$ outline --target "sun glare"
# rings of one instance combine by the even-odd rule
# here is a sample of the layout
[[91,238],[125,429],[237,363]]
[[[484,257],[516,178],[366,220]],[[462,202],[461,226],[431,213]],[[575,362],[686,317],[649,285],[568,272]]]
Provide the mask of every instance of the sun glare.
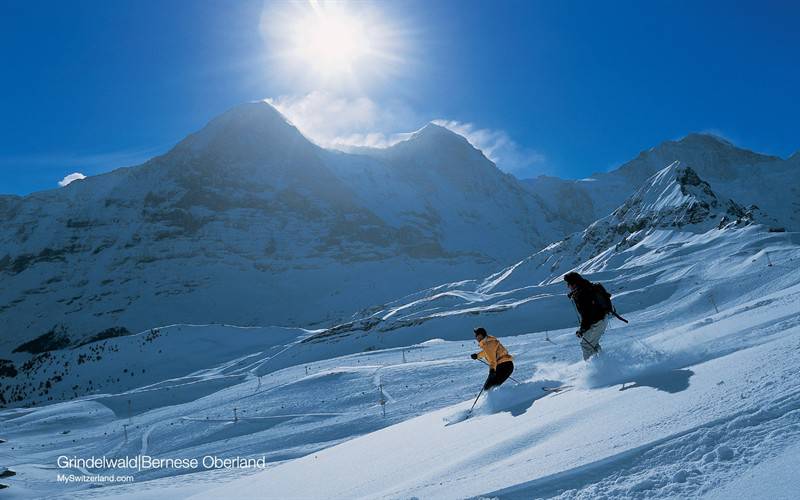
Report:
[[281,64],[283,76],[298,77],[314,80],[314,84],[326,83],[340,84],[348,82],[362,85],[394,70],[403,62],[401,52],[404,44],[396,28],[383,22],[376,11],[364,9],[365,4],[336,2],[327,3],[312,1],[301,3],[294,3],[262,16],[262,31],[267,39],[270,52]]
[[369,53],[369,39],[363,25],[358,19],[337,13],[328,14],[318,9],[309,18],[299,21],[296,27],[296,37],[294,41],[297,53],[311,66],[323,69],[326,73],[350,70],[355,66],[359,59]]

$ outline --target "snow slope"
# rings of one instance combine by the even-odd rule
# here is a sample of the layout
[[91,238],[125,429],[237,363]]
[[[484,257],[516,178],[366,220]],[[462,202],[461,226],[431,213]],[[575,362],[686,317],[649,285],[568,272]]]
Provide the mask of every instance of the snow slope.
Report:
[[[651,275],[652,281],[640,292],[656,303],[640,309],[620,297],[633,323],[613,328],[604,341],[605,355],[588,364],[552,362],[549,349],[511,350],[528,364],[516,373],[523,386],[507,385],[486,399],[473,418],[459,422],[470,400],[438,410],[192,497],[211,498],[224,493],[248,498],[263,490],[278,498],[461,498],[477,496],[508,498],[562,497],[567,498],[685,498],[712,494],[758,463],[790,456],[787,450],[800,440],[800,389],[794,376],[800,324],[800,271],[794,263],[798,257],[797,235],[780,235],[787,245],[782,248],[761,226],[721,233],[684,236],[683,245],[655,244],[646,252],[639,248],[620,269],[603,274]],[[538,387],[561,382],[576,386],[567,392],[545,396]],[[789,498],[794,490],[783,467],[783,487],[774,493]],[[492,332],[508,332],[487,317],[479,319]],[[571,333],[559,331],[550,339],[558,344],[569,342]],[[759,258],[766,251],[778,253],[772,265]],[[773,477],[762,469],[752,473]],[[541,333],[529,335],[544,342]],[[658,287],[677,280],[673,287]]]
[[[533,382],[520,387],[508,386],[489,396],[476,416],[451,426],[442,422],[453,412],[469,406],[468,402],[424,415],[282,465],[262,473],[191,497],[201,499],[230,495],[241,498],[254,498],[266,490],[272,498],[464,498],[478,496],[506,498],[612,498],[697,497],[736,478],[749,465],[777,456],[800,439],[800,392],[793,378],[796,363],[792,352],[800,346],[795,336],[800,330],[796,324],[780,339],[705,362],[633,375],[592,390],[578,389],[542,398]],[[520,391],[521,403],[510,407],[492,407],[492,399]]]
[[[504,498],[546,496],[619,498],[710,494],[760,463],[786,456],[788,447],[796,444],[798,398],[794,372],[800,286],[800,237],[795,233],[770,233],[758,225],[701,231],[656,230],[612,259],[614,266],[589,276],[607,282],[630,325],[616,323],[604,339],[605,357],[584,366],[573,335],[575,321],[559,283],[530,284],[523,265],[487,280],[474,292],[458,291],[471,283],[450,284],[452,294],[411,300],[389,318],[410,315],[391,329],[354,332],[297,332],[238,357],[209,351],[205,369],[185,371],[159,383],[108,393],[101,392],[37,409],[0,411],[3,432],[15,449],[0,449],[0,462],[18,471],[13,490],[16,497],[108,498],[203,497],[279,498],[382,497],[457,498],[486,495]],[[206,455],[266,457],[267,470],[134,470],[135,484],[99,487],[54,484],[54,463],[59,454],[120,456],[199,457]],[[475,348],[470,329],[478,323],[500,336],[514,355],[521,389],[510,384],[481,403],[475,418],[449,425],[469,406],[486,368],[467,357]],[[574,384],[569,392],[545,396],[540,385]],[[214,327],[185,328],[190,334],[233,333]]]
[[[122,336],[92,342],[70,349],[61,349],[43,353],[16,367],[17,376],[5,380],[0,393],[0,403],[8,407],[27,406],[69,400],[85,395],[108,392],[123,392],[138,388],[145,393],[165,381],[180,378],[198,388],[202,385],[208,393],[243,380],[240,365],[247,367],[266,362],[279,353],[302,341],[312,337],[316,332],[299,329],[273,327],[267,328],[252,327],[248,328],[222,325],[172,325],[149,330],[135,335]],[[139,404],[136,412],[144,410]]]

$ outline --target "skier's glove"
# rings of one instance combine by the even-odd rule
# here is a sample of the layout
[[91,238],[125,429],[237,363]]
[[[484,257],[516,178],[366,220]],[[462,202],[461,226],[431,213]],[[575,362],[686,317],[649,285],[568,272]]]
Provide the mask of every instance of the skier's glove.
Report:
[[585,333],[581,330],[577,330],[579,331],[576,331],[576,336],[580,338],[584,337],[583,336],[583,333]]
[[470,355],[471,359],[476,360],[478,359],[478,355],[477,353],[473,353]]

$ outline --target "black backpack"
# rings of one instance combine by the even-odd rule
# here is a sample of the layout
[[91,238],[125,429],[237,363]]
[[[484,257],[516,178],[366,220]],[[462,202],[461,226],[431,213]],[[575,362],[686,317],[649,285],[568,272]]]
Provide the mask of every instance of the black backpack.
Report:
[[598,283],[591,283],[591,288],[594,294],[596,303],[602,312],[606,315],[611,314],[627,324],[629,321],[618,315],[611,301],[611,294],[606,290],[602,284]]

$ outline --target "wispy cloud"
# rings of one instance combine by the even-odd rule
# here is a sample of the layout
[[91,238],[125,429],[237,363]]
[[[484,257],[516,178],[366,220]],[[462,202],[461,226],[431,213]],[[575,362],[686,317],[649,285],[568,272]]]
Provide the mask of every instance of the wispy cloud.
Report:
[[302,96],[284,96],[267,100],[274,106],[311,140],[324,147],[343,148],[350,146],[385,147],[405,138],[404,132],[418,128],[426,120],[406,106],[399,103],[391,103],[380,106],[370,98],[341,96],[323,91],[314,91]]
[[[353,147],[387,147],[407,138],[410,131],[419,129],[432,119],[399,102],[379,104],[367,97],[346,97],[322,91],[314,91],[302,96],[284,96],[267,100],[293,123],[307,137],[321,146],[346,150]],[[502,170],[520,175],[531,175],[542,169],[545,160],[544,155],[516,143],[505,131],[483,128],[470,123],[444,119],[432,121],[466,137],[474,147],[479,149]]]
[[529,175],[544,165],[545,161],[544,155],[531,149],[519,145],[503,130],[480,128],[473,124],[449,120],[438,119],[433,122],[445,127],[465,137],[474,146],[479,149],[500,168],[508,172],[525,175]]
[[64,187],[68,185],[74,181],[79,180],[85,179],[86,177],[85,175],[79,172],[75,172],[65,176],[61,181],[57,182],[60,187]]

